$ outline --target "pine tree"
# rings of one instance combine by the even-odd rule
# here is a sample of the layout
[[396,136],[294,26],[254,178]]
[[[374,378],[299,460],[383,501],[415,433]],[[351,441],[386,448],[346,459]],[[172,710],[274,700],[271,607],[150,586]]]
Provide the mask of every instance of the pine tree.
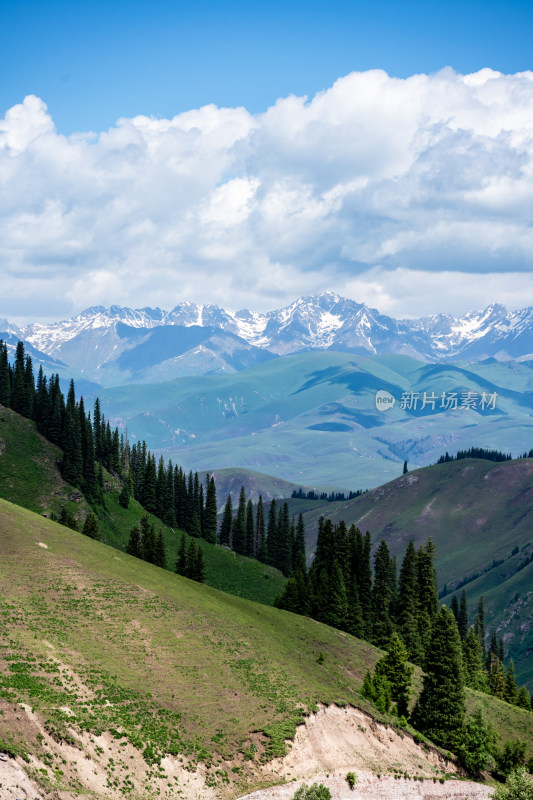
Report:
[[468,687],[481,691],[486,691],[488,688],[487,676],[484,665],[481,647],[478,636],[472,627],[468,632],[463,642],[463,658],[465,673],[465,682]]
[[253,500],[249,499],[246,508],[246,555],[253,557],[254,553],[255,528],[254,521],[254,511],[252,501]]
[[231,494],[228,495],[224,510],[223,518],[221,522],[219,536],[220,544],[223,545],[231,546],[232,525],[233,515]]
[[466,591],[463,589],[462,591],[458,617],[458,628],[460,636],[463,641],[467,635],[468,631],[468,615],[467,600]]
[[127,553],[138,558],[142,558],[142,551],[140,533],[139,528],[135,526],[131,529],[128,543],[126,549],[126,553]]
[[258,560],[265,563],[267,559],[267,557],[265,523],[264,508],[262,495],[259,495],[256,514],[256,524],[255,528],[256,536],[255,554]]
[[130,480],[128,476],[124,481],[121,491],[118,498],[118,501],[121,506],[126,509],[129,507],[130,495]]
[[160,530],[158,535],[156,539],[154,551],[154,564],[162,568],[166,568],[166,550],[165,543],[162,530]]
[[376,663],[375,672],[383,675],[388,681],[391,688],[391,699],[397,703],[398,715],[407,717],[412,675],[413,669],[408,663],[408,653],[399,635],[395,631],[392,635],[387,648],[387,654]]
[[205,564],[202,545],[198,544],[196,551],[196,556],[194,566],[194,573],[191,577],[198,582],[204,582],[206,578],[206,573]]
[[345,586],[341,568],[337,560],[335,560],[331,572],[326,600],[326,607],[322,620],[331,626],[342,630],[346,630],[348,619],[348,606]]
[[143,559],[148,562],[154,564],[155,562],[155,556],[156,540],[154,526],[149,521],[148,517],[146,515],[141,518],[140,524],[141,528],[142,550]]
[[287,577],[291,576],[292,556],[292,549],[291,534],[289,510],[287,502],[284,502],[279,511],[277,529],[277,557],[274,565]]
[[418,665],[422,665],[424,654],[418,624],[419,597],[418,586],[418,571],[417,556],[413,541],[409,540],[400,571],[397,607],[397,614],[398,628],[409,655],[410,660]]
[[278,521],[277,506],[275,499],[273,498],[271,502],[268,517],[267,533],[266,538],[267,561],[269,564],[276,565],[278,556],[277,547],[277,525]]
[[425,673],[422,690],[414,711],[414,725],[437,743],[453,750],[458,740],[458,735],[463,727],[465,711],[465,702],[464,681],[460,639],[454,614],[443,605],[434,620],[431,633],[430,642],[425,661]]
[[205,512],[203,538],[210,543],[216,543],[217,535],[217,502],[215,481],[212,476],[206,475],[206,491]]
[[451,601],[450,608],[454,615],[457,623],[459,623],[459,604],[457,598],[458,597],[454,594]]
[[393,627],[390,615],[390,606],[392,597],[391,574],[391,560],[389,550],[386,542],[382,540],[375,555],[374,564],[374,583],[372,593],[373,619],[372,642],[379,647],[386,647],[392,635]]
[[195,541],[193,538],[191,538],[188,545],[186,555],[186,560],[185,573],[186,577],[194,580],[194,577],[196,573],[197,555],[197,549]]
[[186,573],[187,560],[186,545],[186,538],[184,533],[182,533],[180,539],[178,550],[178,555],[176,563],[176,573],[185,577]]
[[474,628],[479,638],[482,651],[484,659],[485,657],[485,619],[484,600],[482,595],[479,600],[477,613],[475,619],[474,624]]
[[89,513],[86,518],[83,526],[82,533],[90,538],[97,540],[99,539],[98,525],[98,521],[95,515],[91,513]]
[[498,657],[493,655],[491,658],[491,662],[489,668],[489,686],[491,694],[505,701],[506,691],[506,678],[504,666]]
[[0,404],[6,407],[10,406],[11,389],[10,380],[10,371],[7,351],[7,347],[4,342],[0,339]]
[[531,711],[532,709],[530,696],[525,686],[521,686],[521,687],[518,693],[516,705],[526,710]]
[[233,521],[232,534],[232,546],[234,551],[241,554],[246,554],[246,498],[244,486],[241,486],[239,497],[239,501],[236,516]]

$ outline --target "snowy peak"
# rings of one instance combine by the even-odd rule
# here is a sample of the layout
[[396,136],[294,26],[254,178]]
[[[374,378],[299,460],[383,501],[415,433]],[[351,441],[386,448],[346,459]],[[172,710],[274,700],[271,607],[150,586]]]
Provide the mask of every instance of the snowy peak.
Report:
[[[233,312],[212,304],[198,304],[187,301],[180,302],[170,311],[157,308],[133,309],[116,305],[90,307],[71,319],[51,324],[34,324],[21,329],[5,320],[0,323],[0,329],[24,339],[38,350],[77,368],[96,381],[105,366],[122,358],[125,351],[133,351],[153,332],[165,330],[173,335],[164,339],[170,349],[184,346],[200,335],[194,331],[217,332],[225,335],[209,339],[215,350],[208,370],[216,370],[229,353],[224,350],[238,348],[249,353],[247,364],[261,351],[265,357],[281,356],[304,351],[329,349],[363,355],[401,353],[429,361],[484,358],[517,359],[533,353],[533,306],[508,313],[502,305],[495,303],[482,310],[471,311],[459,318],[443,313],[412,319],[395,320],[364,304],[331,292],[324,292],[318,295],[303,296],[287,306],[264,313],[245,309]],[[196,374],[204,368],[198,364],[199,343],[189,356],[180,350],[181,363],[194,361]],[[231,344],[228,333],[235,337]]]

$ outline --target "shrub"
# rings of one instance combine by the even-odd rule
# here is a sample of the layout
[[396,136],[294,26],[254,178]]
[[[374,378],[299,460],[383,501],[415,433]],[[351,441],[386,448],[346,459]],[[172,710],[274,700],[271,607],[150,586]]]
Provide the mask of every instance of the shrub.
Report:
[[527,773],[525,769],[522,767],[513,771],[508,775],[505,785],[497,787],[493,796],[494,800],[533,800],[533,779]]
[[329,789],[322,784],[318,784],[314,783],[310,787],[305,784],[302,784],[293,796],[293,800],[331,800],[331,793]]
[[349,772],[346,776],[346,780],[351,790],[352,789],[353,790],[357,781],[357,775],[353,772]]
[[505,743],[502,751],[495,754],[496,768],[497,774],[503,777],[507,777],[511,772],[524,765],[526,745],[526,742],[517,739]]

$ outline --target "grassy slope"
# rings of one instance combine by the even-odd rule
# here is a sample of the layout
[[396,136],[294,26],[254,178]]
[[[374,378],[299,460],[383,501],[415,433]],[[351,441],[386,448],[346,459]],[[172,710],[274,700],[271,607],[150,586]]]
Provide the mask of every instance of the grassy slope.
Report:
[[[47,727],[61,737],[112,730],[142,749],[150,745],[156,755],[169,751],[210,765],[215,776],[221,760],[231,759],[253,742],[275,754],[302,706],[310,710],[318,701],[367,707],[358,693],[365,671],[380,654],[375,648],[314,621],[222,593],[151,566],[0,499],[0,608],[2,616],[0,663],[0,697],[12,703],[24,701],[47,721]],[[488,697],[469,692],[470,708],[481,703],[501,739],[524,738],[533,754],[533,716]],[[7,718],[0,715],[0,735],[14,749],[39,750],[39,741],[19,741]],[[320,651],[326,656],[322,665],[316,662]],[[75,716],[66,716],[61,707],[67,706]],[[263,730],[270,738],[256,735]]]
[[[61,457],[61,450],[37,434],[34,423],[3,407],[0,414],[0,479],[0,497],[36,512],[57,515],[63,505],[67,505],[72,514],[81,521],[91,509],[83,499],[79,502],[69,501],[73,492],[79,493],[63,481],[56,464]],[[207,583],[216,588],[250,599],[271,604],[285,585],[285,580],[279,571],[222,548],[202,542],[206,563]],[[144,511],[137,502],[131,500],[129,509],[123,509],[118,502],[119,483],[107,475],[106,509],[98,509],[100,520],[100,535],[103,542],[124,551],[132,527],[137,524]],[[171,570],[176,561],[179,539],[178,533],[165,526],[156,518],[150,516],[157,530],[163,529],[167,550],[167,562]]]
[[[393,554],[402,555],[410,538],[419,546],[431,535],[437,547],[437,567],[439,588],[446,584],[450,590],[454,583],[490,567],[495,559],[505,561],[465,587],[473,614],[480,595],[484,596],[487,608],[487,626],[496,628],[504,638],[516,665],[519,678],[533,688],[533,664],[530,657],[533,647],[533,563],[516,573],[517,568],[533,550],[533,459],[521,459],[501,463],[479,460],[465,460],[432,466],[411,472],[352,501],[330,504],[308,511],[305,515],[307,530],[315,530],[316,521],[322,513],[336,521],[355,522],[363,531],[370,530],[374,543],[385,538]],[[308,553],[313,550],[316,532],[308,539]],[[511,555],[516,546],[520,551]]]

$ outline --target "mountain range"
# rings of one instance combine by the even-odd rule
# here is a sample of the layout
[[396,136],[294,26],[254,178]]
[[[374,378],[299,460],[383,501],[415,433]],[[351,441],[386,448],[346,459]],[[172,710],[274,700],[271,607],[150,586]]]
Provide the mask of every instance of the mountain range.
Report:
[[153,383],[189,375],[237,372],[278,357],[310,351],[335,351],[364,355],[404,354],[428,362],[459,360],[477,361],[492,357],[501,360],[533,360],[533,307],[509,312],[501,305],[494,304],[481,311],[472,311],[459,318],[444,313],[413,319],[395,319],[365,305],[330,292],[302,297],[286,307],[265,313],[244,310],[232,312],[211,304],[178,303],[171,311],[150,308],[92,307],[65,321],[46,324],[36,323],[21,327],[0,319],[0,338],[19,337],[30,345],[36,362],[54,363],[60,372],[66,369],[78,377],[107,387],[131,383]]

